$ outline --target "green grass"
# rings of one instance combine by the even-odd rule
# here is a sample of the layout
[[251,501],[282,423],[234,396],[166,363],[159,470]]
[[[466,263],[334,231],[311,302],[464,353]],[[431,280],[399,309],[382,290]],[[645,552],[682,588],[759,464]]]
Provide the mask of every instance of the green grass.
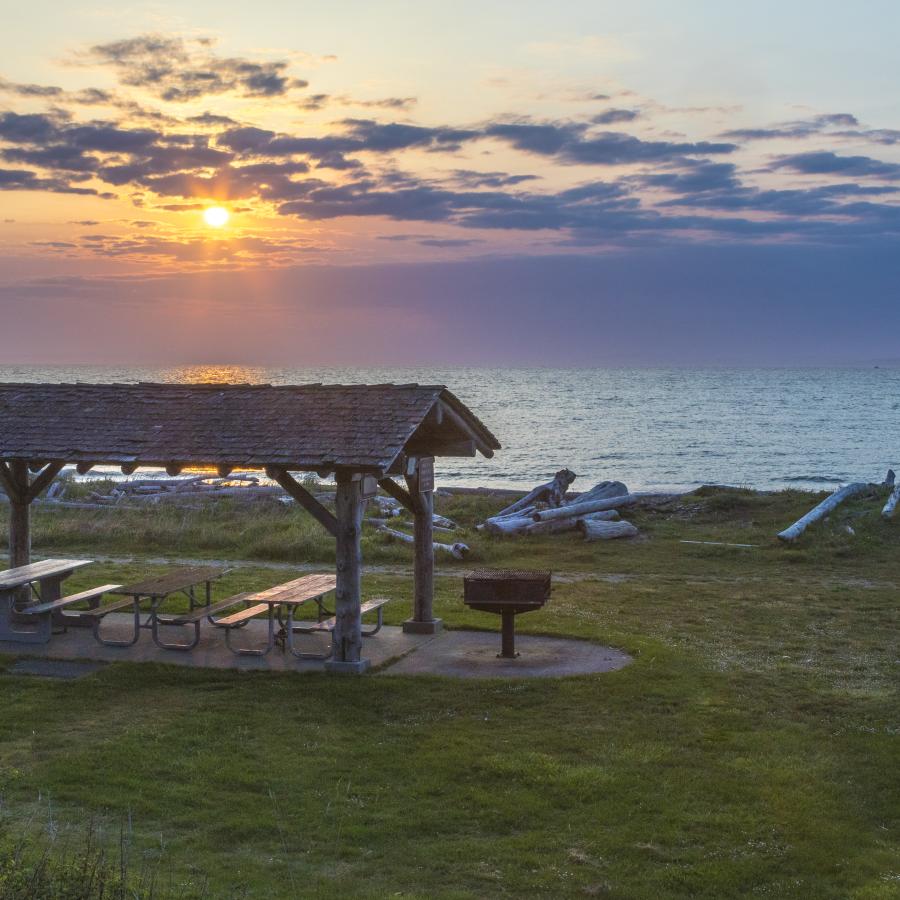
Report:
[[[586,545],[573,534],[534,539],[492,539],[471,527],[497,503],[469,495],[441,501],[442,511],[461,520],[477,561],[505,565],[546,565],[573,574],[557,581],[550,607],[521,619],[521,631],[585,637],[628,650],[636,661],[616,673],[555,680],[481,681],[375,676],[360,679],[203,671],[121,663],[73,683],[0,675],[0,838],[47,844],[47,829],[78,835],[87,821],[103,821],[113,857],[126,821],[133,870],[160,872],[154,897],[469,897],[504,896],[893,898],[900,895],[898,641],[898,523],[883,523],[874,500],[859,500],[814,529],[795,547],[781,546],[772,536],[811,506],[810,495],[705,491],[666,510],[633,515],[643,539]],[[265,561],[329,563],[332,549],[297,511],[260,508],[254,513],[222,504],[213,511],[139,511],[126,527],[119,512],[37,514],[35,552],[98,552],[135,557],[134,563],[94,565],[71,579],[72,589],[103,579],[124,580],[161,568],[141,561],[141,554],[258,560],[230,572],[217,592],[267,586],[286,577]],[[461,606],[460,564],[442,561],[446,574],[437,579],[436,612],[452,627],[495,627],[496,623]],[[393,596],[387,619],[396,624],[409,614],[411,579],[389,569],[366,576],[363,591]],[[409,563],[410,549],[366,534],[366,561],[394,566]],[[682,538],[759,544],[751,550],[680,544]],[[260,543],[280,534],[270,554],[250,550],[245,535]],[[302,550],[290,541],[309,534]]]

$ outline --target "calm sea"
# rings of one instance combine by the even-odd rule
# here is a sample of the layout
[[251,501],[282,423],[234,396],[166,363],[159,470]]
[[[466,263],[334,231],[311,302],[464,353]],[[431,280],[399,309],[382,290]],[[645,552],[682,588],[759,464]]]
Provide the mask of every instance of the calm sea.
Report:
[[741,370],[717,369],[543,369],[312,368],[280,369],[201,366],[177,368],[0,367],[0,381],[229,381],[283,383],[328,382],[357,383],[444,383],[477,413],[504,445],[493,459],[439,460],[438,483],[470,486],[527,487],[547,479],[565,465],[580,475],[574,487],[586,487],[602,479],[620,479],[635,489],[687,489],[705,483],[742,485],[763,489],[795,487],[820,489],[854,480],[881,480],[889,466],[900,470],[900,368]]

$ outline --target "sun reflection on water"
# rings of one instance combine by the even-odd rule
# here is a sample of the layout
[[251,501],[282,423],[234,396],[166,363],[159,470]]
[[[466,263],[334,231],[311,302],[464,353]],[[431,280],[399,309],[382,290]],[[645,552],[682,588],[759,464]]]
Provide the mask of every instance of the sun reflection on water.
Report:
[[262,368],[237,365],[227,365],[198,364],[168,368],[160,373],[163,381],[170,383],[203,384],[226,383],[238,384],[253,383],[264,383],[268,381],[266,370]]

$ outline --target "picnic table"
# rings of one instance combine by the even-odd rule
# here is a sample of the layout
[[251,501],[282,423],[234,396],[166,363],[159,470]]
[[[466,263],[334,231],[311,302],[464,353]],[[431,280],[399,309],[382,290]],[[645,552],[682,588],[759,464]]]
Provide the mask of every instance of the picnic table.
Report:
[[[119,586],[112,592],[125,598],[104,608],[104,613],[133,604],[134,612],[133,630],[130,639],[122,640],[105,637],[100,633],[99,618],[95,623],[94,634],[99,642],[109,646],[130,646],[138,640],[141,628],[150,629],[155,643],[163,649],[190,650],[199,642],[201,621],[206,618],[213,622],[213,612],[235,604],[222,601],[212,604],[212,582],[226,574],[228,568],[207,566],[203,567],[184,567],[125,586]],[[193,639],[187,643],[164,641],[160,633],[160,626],[194,626]],[[189,599],[189,609],[188,613],[171,615],[161,613],[160,608],[171,596],[180,593]],[[144,622],[140,622],[140,603],[149,601],[148,615]],[[196,589],[203,585],[203,599],[198,602]]]
[[[325,607],[324,597],[336,589],[336,576],[329,574],[310,574],[256,593],[244,593],[233,598],[233,606],[238,602],[244,603],[244,609],[213,622],[226,630],[226,643],[232,651],[239,654],[261,656],[268,654],[277,643],[297,658],[325,660],[331,658],[334,652],[333,641],[325,653],[304,652],[294,646],[294,633],[332,633],[336,622],[334,614]],[[244,627],[252,618],[263,613],[267,615],[267,642],[263,648],[235,647],[231,641],[231,630]],[[361,613],[377,611],[379,617],[375,626],[363,631],[364,636],[371,636],[381,629],[383,622],[383,607],[388,601],[380,597],[362,604]],[[303,606],[313,601],[317,607],[316,621],[311,622],[295,622],[295,613]],[[275,628],[276,619],[279,625],[277,634]]]
[[[53,616],[60,614],[65,607],[81,602],[98,603],[102,594],[120,585],[106,585],[65,597],[62,596],[62,582],[75,571],[91,564],[93,560],[49,559],[0,572],[0,639],[22,643],[46,643],[52,635]],[[22,588],[28,588],[35,596],[36,602],[22,601]],[[26,623],[30,626],[25,629],[14,627]]]

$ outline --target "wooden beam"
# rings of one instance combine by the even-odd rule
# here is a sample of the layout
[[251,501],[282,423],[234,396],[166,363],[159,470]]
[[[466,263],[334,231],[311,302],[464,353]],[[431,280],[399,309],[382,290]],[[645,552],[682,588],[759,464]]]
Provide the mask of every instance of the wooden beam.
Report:
[[489,458],[493,457],[494,453],[493,449],[484,442],[465,421],[462,417],[446,404],[441,402],[442,410],[445,417],[450,421],[465,435],[471,438],[477,448],[485,457]]
[[267,467],[265,471],[267,476],[277,483],[299,504],[308,512],[334,536],[338,534],[338,519],[314,497],[299,484],[288,471],[279,467]]
[[476,453],[476,446],[474,440],[442,441],[430,441],[423,437],[417,437],[409,442],[405,448],[410,455],[421,456],[464,457],[474,457]]
[[85,475],[94,467],[95,463],[91,462],[81,462],[76,465],[76,470],[79,475]]
[[391,478],[383,478],[378,481],[379,486],[390,496],[396,500],[410,512],[416,514],[417,510],[415,501],[411,495]]
[[122,474],[128,476],[132,474],[137,470],[138,466],[139,465],[135,462],[131,463],[126,463],[121,465],[120,467]]
[[438,400],[433,406],[427,415],[424,424],[428,425],[441,426],[443,419],[443,404]]
[[224,464],[221,464],[216,467],[217,475],[222,478],[226,478],[230,475],[233,470],[232,466]]
[[34,479],[31,483],[28,489],[26,499],[29,504],[40,495],[50,484],[57,476],[64,467],[64,462],[51,462],[46,465]]

